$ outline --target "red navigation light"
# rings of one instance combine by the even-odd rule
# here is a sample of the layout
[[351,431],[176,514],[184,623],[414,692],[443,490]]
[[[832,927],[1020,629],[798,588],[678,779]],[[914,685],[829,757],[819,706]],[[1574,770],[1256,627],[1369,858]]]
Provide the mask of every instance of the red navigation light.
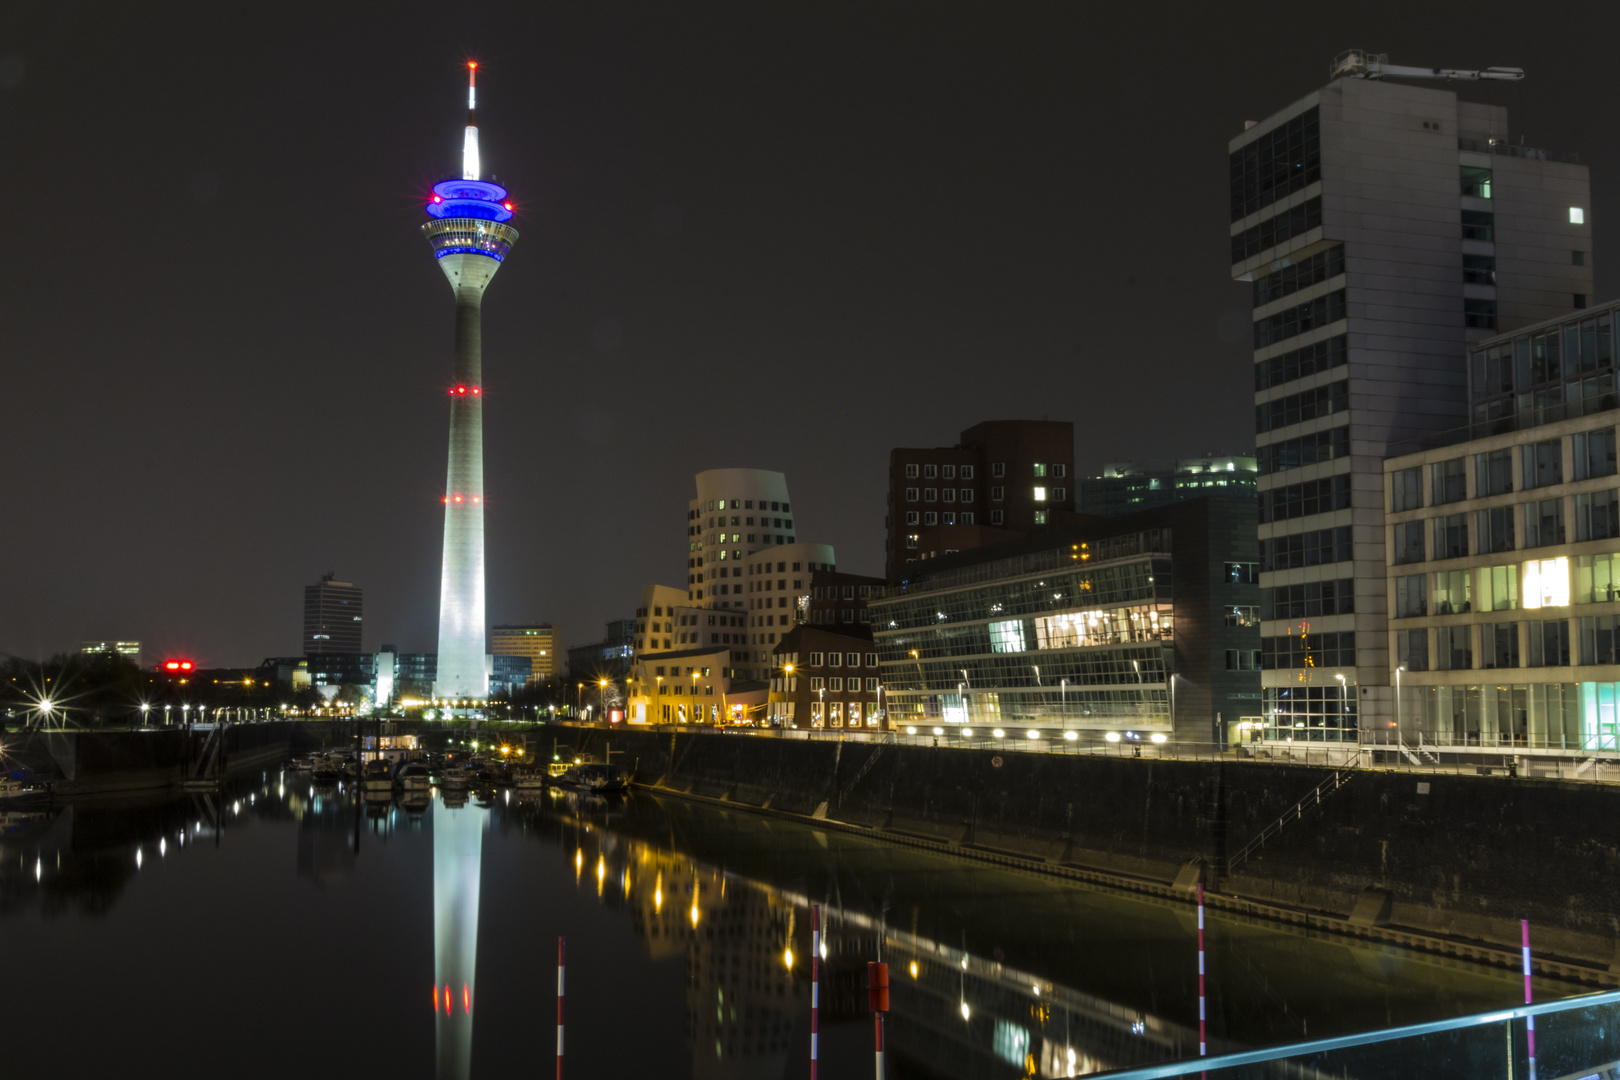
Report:
[[464,983],[463,992],[464,1013],[470,1014],[470,989],[468,985]]
[[457,495],[454,497],[454,501],[459,504],[463,501],[461,495]]
[[477,496],[473,496],[472,501],[477,504],[481,503],[481,497]]
[[503,204],[505,208],[510,211],[514,210],[514,205],[509,201]]
[[478,65],[478,61],[469,61],[467,66],[471,69],[476,69]]
[[451,1000],[452,1002],[451,991],[448,983],[444,988],[445,1013],[448,1017],[451,1013],[452,1009]]
[[431,201],[436,204],[442,202],[442,197],[437,194],[432,196]]
[[442,501],[446,504],[448,504],[449,500],[449,496],[445,496]]
[[179,663],[176,661],[167,661],[164,667],[168,670],[179,670]]
[[456,393],[465,395],[467,389],[464,385],[456,387]]
[[167,660],[163,666],[166,671],[175,672],[189,672],[193,670],[194,666],[193,662],[188,660]]
[[475,387],[472,391],[473,395],[478,395],[482,392],[480,388]]

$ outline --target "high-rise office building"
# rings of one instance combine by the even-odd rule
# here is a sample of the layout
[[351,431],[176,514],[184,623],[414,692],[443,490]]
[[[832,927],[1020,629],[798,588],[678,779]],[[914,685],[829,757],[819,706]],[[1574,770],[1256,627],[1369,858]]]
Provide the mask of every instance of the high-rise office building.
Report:
[[482,447],[481,296],[519,235],[509,224],[514,211],[505,188],[480,180],[480,159],[473,84],[478,64],[469,62],[469,119],[465,130],[462,177],[436,183],[426,209],[432,220],[421,227],[453,292],[456,306],[454,372],[448,391],[451,409],[442,565],[439,639],[435,697],[461,700],[487,697]]
[[335,580],[335,574],[327,573],[316,584],[304,587],[303,652],[306,656],[325,654],[359,654],[362,649],[363,608],[363,589],[351,583]]
[[139,666],[141,659],[141,643],[137,641],[82,641],[81,646],[81,653],[87,655],[114,655],[128,660]]
[[1394,719],[1388,658],[1383,461],[1388,443],[1459,425],[1468,418],[1464,363],[1470,341],[1583,307],[1591,290],[1588,170],[1511,141],[1505,108],[1460,101],[1452,90],[1341,76],[1244,131],[1229,142],[1231,277],[1244,282],[1252,300],[1262,608],[1282,615],[1263,622],[1265,712],[1279,726],[1310,740],[1355,739],[1360,721]]
[[490,652],[496,656],[526,657],[531,660],[530,682],[544,682],[561,672],[557,656],[557,630],[551,623],[532,624],[504,624],[491,627]]
[[[1021,534],[1048,526],[1051,513],[1073,509],[1074,424],[1066,421],[1007,420],[983,422],[961,432],[958,443],[950,447],[893,449],[891,453],[886,519],[886,575],[896,581],[906,563],[920,558],[922,533],[934,527],[986,526]],[[977,530],[966,530],[962,536],[978,536]],[[956,547],[974,546],[960,541]]]
[[1083,514],[1112,516],[1207,496],[1255,496],[1258,464],[1252,455],[1226,456],[1206,455],[1163,463],[1117,462],[1105,465],[1100,476],[1080,478],[1076,483],[1076,511]]

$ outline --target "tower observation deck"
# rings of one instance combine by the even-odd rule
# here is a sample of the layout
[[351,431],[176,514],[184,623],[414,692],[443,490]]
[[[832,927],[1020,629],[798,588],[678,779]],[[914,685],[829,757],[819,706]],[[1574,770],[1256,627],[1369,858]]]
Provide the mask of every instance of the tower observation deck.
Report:
[[435,183],[426,208],[431,219],[421,229],[452,289],[456,305],[453,379],[449,387],[450,423],[441,584],[441,603],[435,698],[467,703],[487,698],[482,424],[481,307],[483,293],[519,236],[508,223],[515,216],[505,188],[481,180],[475,107],[476,63],[469,63],[469,115],[465,136],[462,178]]

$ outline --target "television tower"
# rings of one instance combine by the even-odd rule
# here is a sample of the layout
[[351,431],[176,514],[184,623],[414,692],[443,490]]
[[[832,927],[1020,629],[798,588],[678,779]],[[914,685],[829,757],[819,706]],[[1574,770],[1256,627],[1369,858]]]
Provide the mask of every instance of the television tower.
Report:
[[519,235],[508,223],[514,212],[504,187],[481,181],[475,106],[476,62],[469,62],[468,122],[465,130],[462,178],[436,183],[426,209],[432,219],[421,227],[453,291],[456,304],[454,378],[451,387],[448,475],[444,498],[445,512],[439,639],[434,697],[443,699],[480,701],[487,697],[482,446],[481,305],[483,293]]

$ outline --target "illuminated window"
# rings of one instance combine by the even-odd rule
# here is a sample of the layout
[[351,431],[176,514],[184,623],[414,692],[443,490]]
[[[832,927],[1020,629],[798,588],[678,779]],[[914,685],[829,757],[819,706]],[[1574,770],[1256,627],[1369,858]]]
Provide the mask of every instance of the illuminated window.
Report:
[[992,651],[997,653],[1014,652],[1022,652],[1026,650],[1024,626],[1022,619],[988,623],[988,628]]
[[1047,474],[1047,466],[1042,463],[1034,463],[1033,468],[1035,477],[1045,477]]
[[1584,209],[1580,207],[1569,207],[1569,222],[1572,224],[1584,224]]
[[1047,510],[1036,510],[1034,513],[1034,524],[1041,525],[1047,523]]
[[1047,498],[1047,490],[1045,487],[1037,486],[1033,488],[1033,497],[1036,502],[1045,502]]
[[1571,597],[1569,562],[1567,556],[1551,559],[1526,561],[1523,565],[1523,578],[1522,595],[1524,608],[1563,607],[1569,606]]

